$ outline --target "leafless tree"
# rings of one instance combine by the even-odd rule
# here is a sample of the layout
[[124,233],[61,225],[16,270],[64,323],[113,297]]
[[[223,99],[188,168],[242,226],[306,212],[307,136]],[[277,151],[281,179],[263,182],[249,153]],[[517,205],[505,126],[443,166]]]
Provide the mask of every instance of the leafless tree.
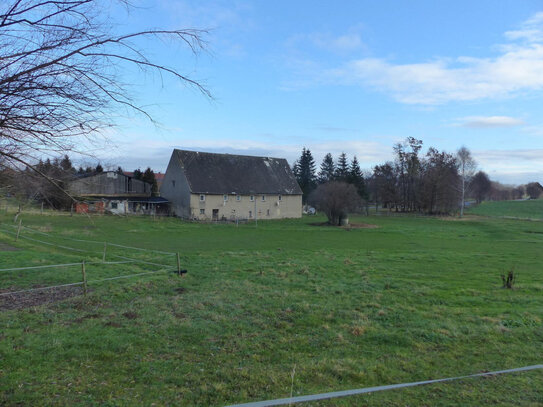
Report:
[[457,159],[459,171],[460,179],[461,206],[460,211],[460,217],[464,215],[465,199],[466,193],[469,186],[470,181],[474,175],[477,165],[475,161],[472,157],[470,150],[463,145],[457,152]]
[[340,225],[343,220],[347,219],[348,213],[357,212],[362,208],[363,202],[354,185],[339,181],[332,181],[318,186],[309,196],[309,203],[314,206],[319,210],[325,213],[330,224],[335,225]]
[[528,195],[530,199],[535,199],[539,198],[539,197],[543,191],[542,185],[537,182],[531,182],[526,185],[526,192]]
[[484,199],[488,197],[489,193],[491,192],[492,184],[487,174],[482,171],[478,171],[474,176],[472,180],[472,193],[476,200],[477,204],[480,204]]
[[[199,90],[207,97],[211,97],[209,91],[197,81],[164,64],[148,59],[136,43],[142,38],[173,39],[187,46],[190,52],[197,53],[204,48],[205,31],[195,29],[173,30],[155,30],[118,34],[103,15],[106,5],[117,0],[5,0],[0,3],[0,155],[5,165],[24,165],[37,171],[33,164],[42,154],[77,151],[76,145],[81,139],[96,140],[100,132],[112,125],[113,113],[120,108],[141,113],[152,119],[130,96],[128,84],[123,81],[122,72],[128,64],[144,70],[170,75]],[[130,7],[127,1],[119,0],[123,6]]]

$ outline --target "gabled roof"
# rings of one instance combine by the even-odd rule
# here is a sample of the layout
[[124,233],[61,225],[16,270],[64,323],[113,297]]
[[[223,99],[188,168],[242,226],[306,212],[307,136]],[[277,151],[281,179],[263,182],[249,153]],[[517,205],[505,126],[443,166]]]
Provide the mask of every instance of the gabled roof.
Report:
[[175,149],[172,156],[177,158],[181,167],[184,171],[192,193],[225,194],[299,194],[303,194],[286,159],[238,155],[198,152]]

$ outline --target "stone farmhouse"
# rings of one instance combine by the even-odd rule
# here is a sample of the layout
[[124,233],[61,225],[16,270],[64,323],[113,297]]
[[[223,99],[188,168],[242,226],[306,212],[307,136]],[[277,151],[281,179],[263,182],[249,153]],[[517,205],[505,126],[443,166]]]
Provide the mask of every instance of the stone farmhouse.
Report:
[[109,171],[82,176],[69,183],[68,189],[71,194],[80,200],[75,206],[75,210],[79,213],[92,212],[104,213],[105,212],[122,215],[129,214],[154,214],[168,211],[167,206],[167,200],[163,198],[151,196],[151,184],[145,182],[116,171]]
[[219,220],[260,219],[299,218],[302,214],[302,192],[286,159],[188,151],[175,149],[172,154],[161,187],[161,196],[169,200],[171,213],[182,218],[201,220]]

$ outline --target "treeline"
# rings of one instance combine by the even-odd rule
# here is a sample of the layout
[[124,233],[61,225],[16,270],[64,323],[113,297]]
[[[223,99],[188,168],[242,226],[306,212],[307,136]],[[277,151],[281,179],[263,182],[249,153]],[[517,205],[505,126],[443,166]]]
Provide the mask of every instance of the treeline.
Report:
[[[104,168],[99,163],[95,166],[79,166],[76,170],[68,154],[58,158],[41,160],[31,168],[20,169],[0,166],[0,193],[15,197],[20,203],[31,202],[43,203],[45,207],[53,209],[69,209],[73,201],[68,191],[68,183],[76,178],[88,176],[104,172]],[[149,166],[144,172],[139,169],[134,170],[132,177],[152,184],[152,196],[158,195],[158,189],[154,171]],[[115,172],[122,174],[126,173],[119,166]]]
[[330,153],[325,155],[318,172],[310,150],[304,147],[300,158],[294,162],[293,171],[303,192],[304,204],[316,186],[333,181],[341,181],[355,185],[360,197],[381,207],[400,212],[414,212],[430,214],[448,214],[463,210],[465,200],[469,198],[479,203],[484,200],[522,199],[526,194],[533,198],[543,188],[537,183],[531,183],[526,186],[507,186],[490,180],[485,171],[477,171],[476,164],[469,150],[463,147],[453,154],[430,147],[425,154],[421,154],[423,141],[409,136],[404,142],[393,145],[394,160],[377,165],[365,172],[361,170],[356,155],[350,162],[344,152],[334,161]]

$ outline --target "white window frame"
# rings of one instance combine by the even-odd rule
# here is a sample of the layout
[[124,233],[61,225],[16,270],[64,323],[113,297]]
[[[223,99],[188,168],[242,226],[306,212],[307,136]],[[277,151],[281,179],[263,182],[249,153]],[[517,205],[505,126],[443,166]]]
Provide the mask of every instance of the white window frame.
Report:
[[205,202],[205,198],[206,198],[205,194],[200,194],[199,197],[199,201],[201,202]]
[[200,215],[205,215],[205,210],[206,209],[202,208],[200,210]]
[[278,195],[278,201],[282,201],[282,195],[280,195],[282,194]]
[[254,195],[250,195],[250,200],[252,203],[255,199],[255,196]]
[[241,195],[236,195],[236,201],[239,202],[241,201]]
[[223,200],[224,202],[228,201],[228,195],[226,194],[223,195]]
[[265,195],[261,195],[261,201],[264,202],[266,201],[266,196]]

